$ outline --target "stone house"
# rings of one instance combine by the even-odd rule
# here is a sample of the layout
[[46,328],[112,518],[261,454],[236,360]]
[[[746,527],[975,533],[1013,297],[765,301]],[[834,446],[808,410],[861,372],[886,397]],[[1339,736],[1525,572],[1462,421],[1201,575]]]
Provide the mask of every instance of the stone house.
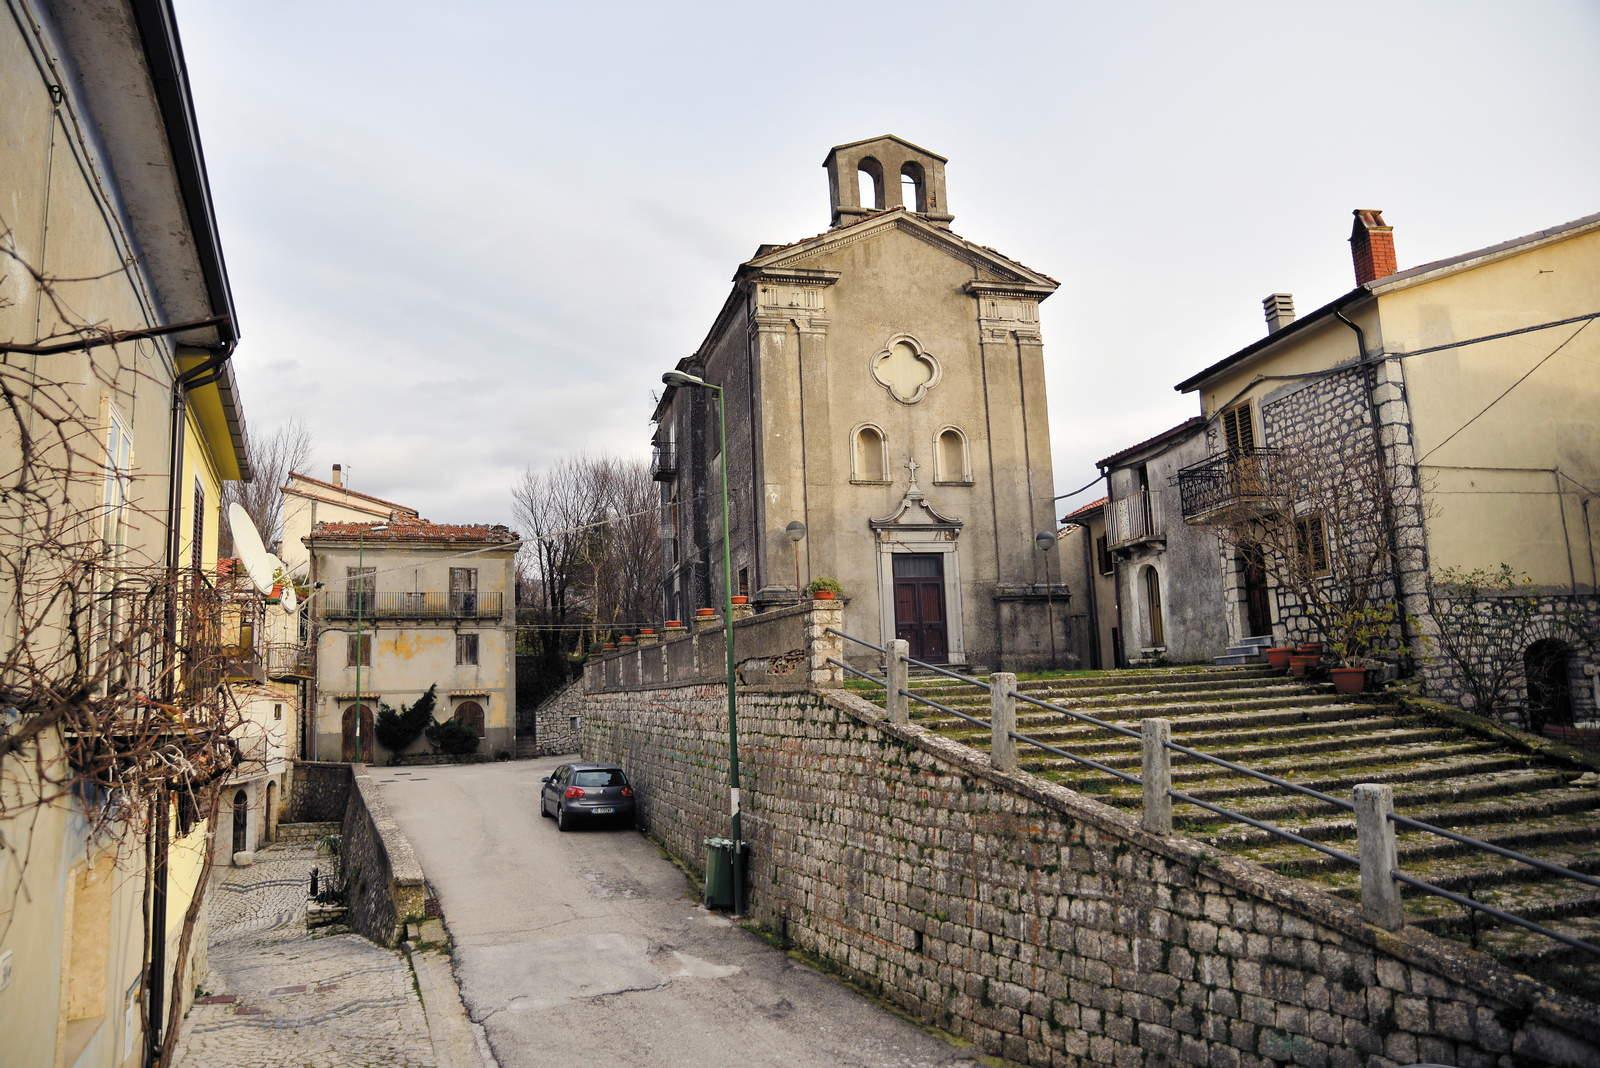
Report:
[[1092,669],[1114,668],[1122,664],[1121,633],[1119,627],[1117,570],[1107,544],[1105,509],[1109,499],[1102,497],[1083,505],[1061,517],[1059,537],[1066,586],[1074,593],[1068,615],[1070,662],[1076,667]]
[[1178,471],[1206,457],[1205,421],[1196,416],[1097,462],[1107,481],[1108,497],[1105,507],[1106,544],[1115,574],[1116,599],[1113,608],[1126,653],[1125,660],[1200,662],[1219,657],[1230,642],[1220,611],[1221,593],[1215,536],[1202,528],[1183,524],[1177,480]]
[[[456,720],[472,728],[481,739],[479,752],[489,755],[515,750],[515,558],[521,542],[503,525],[433,524],[407,509],[382,522],[317,521],[303,540],[309,555],[308,581],[313,587],[310,621],[314,663],[312,759],[372,762],[388,755],[375,743],[374,721],[384,702],[399,710],[436,685],[436,720]],[[428,748],[425,739],[418,739],[409,752]]]
[[[1055,542],[1041,551],[1034,536],[1053,533],[1051,456],[1038,305],[1058,287],[1053,279],[953,232],[945,184],[945,158],[892,135],[836,146],[826,156],[833,226],[821,234],[780,245],[763,245],[736,271],[731,291],[700,346],[677,366],[726,389],[734,591],[760,607],[793,603],[813,578],[834,577],[846,591],[845,629],[874,644],[905,637],[917,657],[937,662],[1025,668],[1062,660],[1068,599]],[[721,603],[719,459],[714,404],[705,389],[668,386],[654,412],[655,477],[663,483],[665,558],[662,607],[670,618]],[[797,541],[786,532],[796,523],[805,529]]]
[[[154,787],[138,807],[150,820],[109,820],[105,834],[90,831],[129,799],[73,776],[62,730],[50,727],[26,743],[29,708],[19,664],[48,664],[92,676],[109,662],[136,693],[149,688],[151,656],[114,652],[132,624],[132,598],[143,590],[179,589],[180,607],[160,639],[174,648],[217,621],[207,592],[216,567],[222,482],[250,478],[244,410],[230,361],[239,333],[173,8],[160,0],[103,0],[53,5],[23,0],[0,18],[0,182],[5,246],[16,258],[0,270],[0,373],[12,398],[49,398],[28,429],[37,436],[55,416],[80,462],[72,473],[54,463],[27,488],[41,491],[49,513],[36,512],[11,483],[0,528],[0,561],[45,560],[17,587],[9,567],[0,568],[0,663],[7,665],[1,725],[18,746],[0,759],[0,1062],[19,1065],[129,1066],[144,1063],[147,1048],[158,1043],[173,998],[187,1004],[205,967],[205,929],[195,931],[186,969],[176,969],[181,925],[203,868],[208,828],[178,788]],[[91,657],[58,660],[71,638],[56,615],[42,628],[33,612],[41,600],[96,606],[85,616]],[[129,597],[101,597],[99,581],[54,568],[69,552],[47,548],[87,533],[99,574],[112,576]],[[0,468],[16,476],[24,455],[14,414],[0,418]],[[210,691],[180,654],[172,663],[180,695]],[[54,352],[25,351],[36,340],[61,343]],[[164,954],[147,973],[146,945]],[[52,281],[47,294],[25,267]]]
[[[1184,522],[1205,525],[1229,510],[1260,508],[1274,471],[1311,457],[1329,484],[1370,466],[1381,475],[1374,503],[1391,515],[1392,565],[1383,578],[1386,596],[1404,606],[1394,637],[1397,650],[1419,667],[1431,692],[1450,699],[1461,695],[1461,681],[1437,652],[1430,595],[1445,568],[1492,568],[1504,562],[1525,575],[1549,616],[1550,632],[1512,655],[1525,659],[1520,696],[1537,704],[1536,719],[1558,725],[1595,718],[1596,633],[1600,631],[1597,525],[1590,519],[1600,475],[1600,376],[1594,372],[1600,329],[1592,326],[1600,284],[1600,214],[1401,271],[1391,228],[1377,211],[1357,210],[1350,239],[1356,287],[1298,319],[1289,294],[1272,294],[1264,301],[1269,333],[1176,385],[1199,396],[1208,456],[1177,473]],[[1266,580],[1237,553],[1223,552],[1217,563],[1224,587],[1222,614],[1231,641],[1269,631],[1281,641],[1311,638],[1304,605]],[[1336,516],[1296,516],[1308,561],[1327,557],[1332,539],[1350,536]]]

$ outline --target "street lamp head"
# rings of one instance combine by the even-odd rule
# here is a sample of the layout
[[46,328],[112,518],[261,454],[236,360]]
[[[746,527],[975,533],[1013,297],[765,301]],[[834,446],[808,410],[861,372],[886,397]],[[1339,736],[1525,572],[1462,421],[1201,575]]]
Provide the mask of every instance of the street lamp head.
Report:
[[1035,536],[1035,543],[1037,548],[1042,551],[1048,551],[1056,542],[1056,537],[1053,533],[1040,531]]
[[807,533],[807,526],[802,522],[797,520],[789,523],[785,529],[785,533],[791,542],[797,543],[804,539]]
[[664,384],[670,386],[695,387],[705,387],[709,385],[704,379],[676,370],[663,373],[661,380]]

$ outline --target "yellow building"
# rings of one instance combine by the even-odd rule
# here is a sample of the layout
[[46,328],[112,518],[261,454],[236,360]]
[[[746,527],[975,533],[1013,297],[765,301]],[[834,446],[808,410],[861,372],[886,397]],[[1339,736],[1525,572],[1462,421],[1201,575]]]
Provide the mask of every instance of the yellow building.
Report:
[[[137,1065],[164,1025],[172,998],[187,1000],[204,965],[205,931],[196,932],[186,969],[176,974],[180,933],[201,872],[208,830],[191,804],[82,783],[64,792],[47,786],[75,782],[59,728],[19,742],[42,722],[42,683],[88,682],[80,707],[110,691],[135,693],[162,668],[157,653],[116,647],[140,619],[139,581],[181,600],[164,633],[194,647],[206,622],[195,610],[215,569],[222,481],[249,477],[243,415],[230,365],[237,329],[171,3],[166,0],[99,0],[62,6],[17,0],[0,19],[0,241],[9,253],[0,274],[0,373],[29,400],[0,419],[0,470],[19,471],[37,495],[10,493],[0,513],[0,663],[5,691],[0,717],[0,835],[0,1058],[6,1065]],[[153,849],[128,813],[155,812]],[[197,683],[179,667],[180,697]],[[101,597],[106,581],[130,594]],[[148,950],[150,983],[141,979]],[[116,677],[96,671],[117,663]]]
[[[1351,240],[1356,287],[1311,313],[1296,319],[1289,294],[1266,297],[1267,335],[1177,385],[1199,395],[1212,455],[1178,474],[1185,520],[1204,524],[1248,495],[1252,481],[1290,454],[1316,454],[1329,472],[1349,472],[1362,450],[1376,450],[1394,517],[1387,591],[1404,605],[1399,638],[1435,693],[1458,698],[1461,682],[1435,653],[1430,595],[1442,570],[1511,566],[1558,621],[1538,639],[1554,652],[1526,670],[1548,674],[1530,696],[1527,677],[1519,685],[1538,721],[1580,725],[1596,717],[1596,635],[1600,633],[1600,518],[1595,500],[1600,482],[1600,302],[1600,214],[1416,267],[1398,271],[1393,231],[1377,210],[1357,210]],[[1301,606],[1231,552],[1223,552],[1227,621],[1232,639],[1270,632],[1280,640],[1314,638]],[[1338,533],[1304,516],[1312,559]]]

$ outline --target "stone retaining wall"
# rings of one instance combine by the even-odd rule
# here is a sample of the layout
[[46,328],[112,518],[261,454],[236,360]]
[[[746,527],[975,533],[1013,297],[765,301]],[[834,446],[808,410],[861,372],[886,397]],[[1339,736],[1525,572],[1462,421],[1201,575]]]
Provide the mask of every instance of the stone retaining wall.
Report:
[[[981,1050],[1027,1064],[1391,1065],[1430,1061],[1459,1066],[1600,1063],[1600,1010],[1509,972],[1482,954],[1413,929],[1390,933],[1365,925],[1349,904],[1193,841],[1148,835],[1128,815],[1024,773],[997,773],[983,754],[917,728],[889,724],[874,707],[846,693],[741,693],[739,704],[746,835],[751,841],[751,918],[922,1019],[973,1041]],[[621,762],[639,789],[642,823],[677,858],[700,869],[705,836],[727,832],[725,695],[717,684],[589,694],[582,732],[584,758]]]
[[343,820],[350,793],[351,766],[344,763],[304,761],[294,761],[288,803],[280,822],[334,822]]
[[377,943],[394,946],[407,920],[422,920],[428,895],[422,871],[410,844],[390,814],[380,791],[362,764],[351,767],[351,789],[343,820],[340,860],[349,910],[348,919],[352,929]]
[[577,752],[579,747],[579,732],[574,723],[574,717],[581,717],[584,705],[584,683],[579,680],[571,683],[541,703],[534,713],[534,755],[554,755]]

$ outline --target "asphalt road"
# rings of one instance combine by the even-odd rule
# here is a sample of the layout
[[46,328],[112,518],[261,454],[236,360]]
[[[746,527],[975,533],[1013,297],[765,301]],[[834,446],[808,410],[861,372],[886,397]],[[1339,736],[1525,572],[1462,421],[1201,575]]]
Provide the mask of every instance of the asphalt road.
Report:
[[967,1055],[700,907],[683,875],[645,837],[632,831],[586,830],[561,833],[537,812],[537,783],[560,759],[465,766],[372,770],[444,906],[464,1001],[504,1067],[604,1064],[627,1068],[858,1066],[862,1068],[977,1068]]

